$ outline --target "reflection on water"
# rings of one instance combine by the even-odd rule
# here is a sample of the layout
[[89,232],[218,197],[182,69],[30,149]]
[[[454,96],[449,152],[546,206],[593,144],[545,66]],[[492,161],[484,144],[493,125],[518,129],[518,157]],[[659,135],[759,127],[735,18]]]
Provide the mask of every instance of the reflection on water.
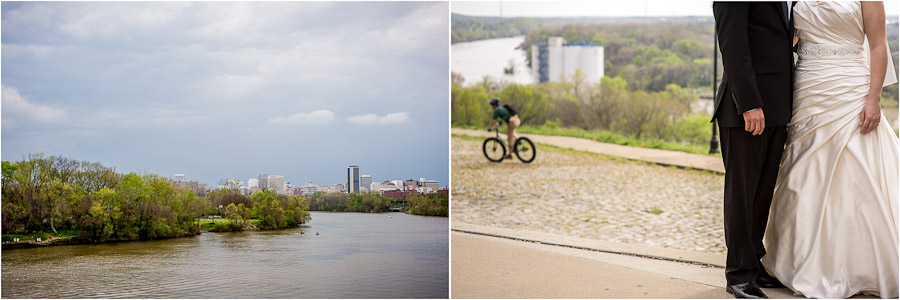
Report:
[[[511,83],[530,84],[534,82],[530,69],[526,66],[525,51],[515,49],[524,41],[524,36],[518,37],[491,39],[467,43],[456,43],[451,46],[451,71],[462,75],[465,79],[464,85],[468,86],[480,82],[485,75],[491,76],[496,81],[506,81]],[[515,75],[504,75],[504,68],[509,66],[510,59],[514,62]]]
[[283,230],[227,233],[205,233],[199,236],[164,240],[6,250],[2,254],[2,298],[447,298],[449,281],[448,256],[448,218],[414,216],[399,213],[379,214],[312,212],[313,222],[300,228]]

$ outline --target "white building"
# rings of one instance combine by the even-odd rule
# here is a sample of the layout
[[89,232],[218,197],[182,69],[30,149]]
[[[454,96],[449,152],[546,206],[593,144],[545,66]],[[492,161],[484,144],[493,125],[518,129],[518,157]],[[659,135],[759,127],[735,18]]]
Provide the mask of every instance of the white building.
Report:
[[319,186],[316,185],[309,182],[306,183],[306,184],[301,187],[301,195],[310,195],[315,193],[319,191]]
[[246,195],[251,195],[256,193],[260,191],[257,178],[250,178],[252,179],[248,179],[247,190],[245,194]]
[[405,190],[405,188],[403,182],[405,181],[401,180],[392,180],[391,183],[392,183],[396,186],[400,188],[401,190]]
[[541,83],[551,81],[560,81],[563,77],[570,81],[578,69],[584,77],[586,83],[598,83],[604,74],[604,47],[590,43],[569,43],[561,37],[550,37],[546,43],[542,42],[532,46],[532,73],[536,82]]
[[339,193],[343,192],[343,185],[341,184],[334,184],[330,185],[323,185],[318,187],[318,191],[321,191],[327,193]]
[[242,186],[243,188],[243,182],[239,180],[232,179],[227,181],[224,187],[225,188],[231,190],[239,190]]
[[375,192],[383,193],[383,191],[390,190],[396,190],[401,188],[399,187],[392,182],[387,180],[384,180],[386,181],[372,183],[372,191]]
[[274,190],[278,194],[284,195],[288,194],[286,186],[284,179],[284,176],[280,175],[268,175],[267,182],[268,180],[268,185],[270,190]]
[[260,190],[264,190],[269,189],[268,179],[269,175],[267,174],[259,174],[258,177],[257,186],[258,186]]
[[289,190],[287,185],[284,180],[284,175],[279,175],[259,174],[259,175],[254,186],[253,179],[248,180],[248,184],[250,187],[251,193],[253,193],[253,187],[256,186],[258,191],[267,190],[274,190],[277,194],[288,195],[293,191]]
[[183,174],[174,174],[173,178],[172,180],[177,182],[178,181],[185,181],[185,175]]

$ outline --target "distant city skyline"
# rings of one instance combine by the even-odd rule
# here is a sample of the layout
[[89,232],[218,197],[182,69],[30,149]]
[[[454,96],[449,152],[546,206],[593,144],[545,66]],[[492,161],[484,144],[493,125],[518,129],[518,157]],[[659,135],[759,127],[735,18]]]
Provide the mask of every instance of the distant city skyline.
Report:
[[176,173],[213,186],[222,178],[243,180],[258,173],[281,174],[296,181],[343,182],[348,164],[357,164],[379,177],[429,176],[446,183],[449,178],[449,38],[449,4],[445,2],[2,2],[2,160],[17,161],[34,152],[61,156],[82,161],[99,162],[122,173],[147,172],[169,177]]
[[[340,184],[347,185],[347,180],[346,175],[347,167],[345,167],[343,181],[325,182],[306,180],[296,180],[291,176],[282,174],[266,173],[259,173],[250,177],[224,178],[220,178],[213,182],[204,182],[191,177],[190,174],[181,173],[171,174],[156,174],[167,178],[172,181],[196,181],[201,184],[206,184],[210,188],[216,188],[220,186],[219,181],[224,179],[229,181],[234,180],[239,181],[241,186],[249,187],[258,185],[260,181],[260,176],[265,175],[266,177],[273,175],[283,176],[285,184],[290,184],[296,187],[300,187],[308,183],[319,185],[325,185]],[[373,182],[377,182],[399,180],[414,180],[425,179],[431,182],[435,177],[430,177],[422,175],[402,177],[395,178],[374,176],[368,173],[363,174],[360,167],[360,187],[364,186],[362,179],[368,176],[369,184]],[[443,182],[436,179],[440,186],[449,186],[449,182]]]

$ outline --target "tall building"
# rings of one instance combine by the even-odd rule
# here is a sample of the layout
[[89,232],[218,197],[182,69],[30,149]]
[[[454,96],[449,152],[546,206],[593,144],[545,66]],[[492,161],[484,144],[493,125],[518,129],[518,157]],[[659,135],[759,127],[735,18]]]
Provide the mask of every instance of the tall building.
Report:
[[250,178],[252,179],[248,179],[247,193],[244,195],[251,195],[256,193],[260,191],[260,189],[258,183],[258,178]]
[[268,190],[269,188],[268,179],[269,175],[267,174],[259,174],[258,177],[257,186],[258,186],[260,190]]
[[370,191],[371,189],[372,180],[372,176],[368,174],[362,174],[360,178],[360,189],[364,191]]
[[284,176],[280,175],[269,175],[267,180],[269,186],[269,190],[274,190],[278,194],[287,194],[285,181],[284,180]]
[[[287,188],[289,183],[285,183],[284,177],[285,176],[281,175],[259,174],[258,178],[256,179],[259,190],[262,191],[269,190],[274,191],[278,194],[289,194],[293,191]],[[249,180],[247,184],[250,184]]]
[[360,181],[359,166],[348,166],[348,177],[347,186],[348,184],[347,191],[349,193],[359,193],[360,191],[359,186],[360,188]]
[[541,83],[551,81],[558,81],[564,76],[569,79],[575,75],[576,69],[580,71],[587,83],[598,83],[604,74],[604,47],[586,42],[570,43],[561,37],[549,37],[547,42],[541,42],[532,46],[532,72],[536,83]]

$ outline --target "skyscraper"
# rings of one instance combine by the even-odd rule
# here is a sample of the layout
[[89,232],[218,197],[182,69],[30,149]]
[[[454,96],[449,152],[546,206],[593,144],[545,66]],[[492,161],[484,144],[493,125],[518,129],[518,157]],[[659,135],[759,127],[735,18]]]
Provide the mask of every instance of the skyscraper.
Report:
[[362,174],[360,178],[360,187],[361,191],[369,191],[371,190],[372,176],[368,174]]
[[348,187],[347,189],[348,193],[359,193],[360,181],[359,166],[348,166]]

